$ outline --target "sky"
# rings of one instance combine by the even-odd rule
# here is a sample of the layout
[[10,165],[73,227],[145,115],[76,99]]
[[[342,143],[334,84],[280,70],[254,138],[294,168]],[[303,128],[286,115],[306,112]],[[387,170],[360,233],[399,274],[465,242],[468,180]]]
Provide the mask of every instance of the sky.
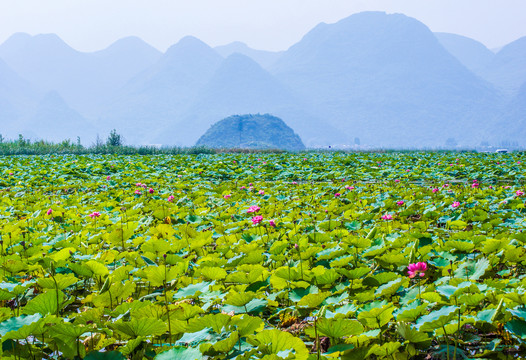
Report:
[[303,35],[320,22],[333,23],[354,13],[371,10],[384,11],[388,13],[402,13],[422,21],[434,32],[450,32],[470,37],[481,42],[492,50],[526,35],[526,0],[15,0],[0,0],[0,44],[15,32],[25,32],[33,35],[43,33],[55,33],[71,46],[79,51],[95,51],[106,47],[118,39],[128,36],[138,36],[155,47],[163,51],[186,35],[192,35],[213,46],[223,45],[235,41],[242,41],[254,48],[274,51],[286,49],[301,39]]

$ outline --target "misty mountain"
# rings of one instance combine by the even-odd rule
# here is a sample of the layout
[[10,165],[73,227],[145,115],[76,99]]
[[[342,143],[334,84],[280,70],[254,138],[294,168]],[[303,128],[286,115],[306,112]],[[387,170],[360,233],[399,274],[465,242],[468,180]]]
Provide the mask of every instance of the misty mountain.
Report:
[[249,47],[243,42],[236,41],[226,45],[218,46],[214,48],[220,55],[226,58],[231,55],[235,53],[239,53],[249,57],[258,63],[262,67],[266,69],[275,63],[284,52],[280,51],[276,52],[260,50],[256,50]]
[[36,139],[43,139],[55,141],[61,141],[68,138],[73,139],[80,135],[86,140],[93,139],[96,130],[79,114],[68,106],[56,92],[44,94],[36,90],[24,79],[7,66],[5,62],[0,59],[0,134],[5,137],[12,138],[17,138],[19,134]]
[[27,81],[23,79],[16,73],[0,58],[0,134],[5,137],[13,137],[17,135],[16,130],[20,131],[18,124],[24,121],[31,112],[37,101],[39,94]]
[[517,94],[521,86],[526,80],[526,36],[525,36],[503,47],[496,55],[491,62],[486,68],[483,74],[484,78],[496,85],[499,89],[503,91],[508,95],[513,96]]
[[123,135],[128,143],[149,143],[158,132],[171,124],[179,122],[184,112],[194,101],[202,87],[208,82],[224,59],[205,43],[194,37],[189,36],[182,39],[176,44],[169,48],[157,63],[135,77],[108,102],[97,123],[104,133],[116,127]]
[[157,139],[162,143],[176,143],[186,145],[191,145],[215,122],[232,114],[261,113],[267,112],[285,119],[287,124],[310,143],[315,142],[321,133],[330,136],[326,129],[331,127],[324,121],[320,119],[314,119],[305,110],[306,106],[276,79],[253,60],[248,57],[235,52],[224,60],[221,65],[199,93],[191,107],[187,109],[181,120],[165,129]]
[[62,98],[56,91],[51,91],[44,96],[41,101],[37,104],[33,115],[23,122],[24,129],[21,133],[26,137],[30,137],[34,139],[42,139],[55,142],[59,142],[69,138],[74,143],[79,136],[82,142],[87,146],[95,140],[96,132],[94,126],[77,112],[69,107]]
[[490,84],[477,77],[441,46],[435,36],[425,25],[414,19],[400,14],[389,15],[379,12],[366,12],[353,15],[334,24],[320,24],[311,31],[299,42],[286,51],[270,71],[282,82],[319,110],[315,115],[328,120],[335,128],[346,134],[349,143],[354,136],[360,138],[362,143],[394,147],[443,145],[447,138],[453,137],[462,138],[462,142],[476,142],[487,128],[498,111],[498,93]]
[[524,145],[524,139],[526,139],[526,81],[520,88],[517,94],[509,103],[499,120],[496,127],[501,129],[501,133],[500,140],[506,142],[515,142]]
[[447,33],[434,33],[441,45],[455,57],[467,68],[476,74],[480,76],[485,73],[485,70],[490,64],[495,57],[495,54],[484,45],[477,41],[467,37],[455,34]]
[[460,146],[478,145],[482,139],[491,143],[508,137],[512,122],[519,123],[525,111],[522,84],[526,82],[526,37],[513,42],[494,55],[481,44],[468,38],[451,34],[434,34],[421,22],[400,14],[389,15],[379,12],[366,12],[353,15],[334,24],[319,24],[285,52],[277,53],[255,50],[242,43],[234,43],[213,49],[195,37],[185,37],[162,54],[136,37],[123,38],[102,51],[84,53],[73,49],[55,35],[16,34],[0,45],[0,85],[0,133],[15,137],[20,132],[39,138],[75,138],[79,134],[84,144],[97,133],[104,137],[115,128],[129,144],[192,145],[214,122],[235,114],[266,113],[279,117],[298,134],[308,147],[351,145],[357,137],[362,145],[377,147],[439,147],[452,137]]
[[158,60],[161,53],[138,38],[133,37],[121,39],[104,50],[92,53],[85,53],[77,51],[69,46],[56,35],[52,34],[44,34],[32,36],[24,33],[17,33],[12,36],[0,46],[0,56],[13,70],[43,92],[56,91],[74,108],[88,115],[94,115],[103,101],[114,92],[121,87],[132,77]]

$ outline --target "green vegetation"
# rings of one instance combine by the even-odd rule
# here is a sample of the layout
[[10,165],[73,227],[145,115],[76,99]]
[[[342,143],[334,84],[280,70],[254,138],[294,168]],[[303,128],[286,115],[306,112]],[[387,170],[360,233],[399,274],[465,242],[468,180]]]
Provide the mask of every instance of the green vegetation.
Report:
[[198,146],[205,146],[211,148],[238,148],[261,149],[282,149],[292,151],[304,150],[306,148],[298,135],[279,118],[268,114],[250,114],[246,115],[237,115],[231,116],[220,121],[211,126],[204,135],[200,137],[196,144]]
[[0,335],[2,359],[287,359],[414,359],[517,358],[526,352],[526,256],[524,175],[526,155],[521,154],[419,153],[189,154],[145,156],[90,155],[0,157]]

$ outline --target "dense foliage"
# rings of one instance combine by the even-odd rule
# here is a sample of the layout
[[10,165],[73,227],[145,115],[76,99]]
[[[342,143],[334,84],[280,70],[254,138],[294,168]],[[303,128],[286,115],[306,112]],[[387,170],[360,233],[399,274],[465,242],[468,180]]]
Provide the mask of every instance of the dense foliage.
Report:
[[0,180],[0,331],[3,359],[275,359],[327,359],[514,358],[526,354],[526,285],[524,217],[524,155],[514,154],[447,154],[412,153],[368,154],[311,153],[305,154],[230,154],[159,156],[82,156],[0,157],[2,176]]

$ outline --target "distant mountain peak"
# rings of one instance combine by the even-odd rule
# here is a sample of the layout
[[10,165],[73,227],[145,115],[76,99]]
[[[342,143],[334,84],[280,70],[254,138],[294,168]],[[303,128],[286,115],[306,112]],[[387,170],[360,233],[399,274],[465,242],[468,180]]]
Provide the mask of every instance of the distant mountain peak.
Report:
[[134,48],[146,48],[153,49],[160,53],[160,51],[156,49],[152,46],[140,38],[136,36],[130,36],[122,38],[117,40],[110,45],[105,49],[100,51],[114,49],[119,50],[123,49]]
[[178,42],[170,47],[167,51],[167,53],[177,51],[182,51],[200,49],[211,49],[211,47],[207,44],[201,40],[193,36],[186,36],[182,38],[178,41]]
[[238,41],[236,41],[225,45],[219,46],[214,48],[220,55],[226,58],[232,54],[239,53],[249,57],[256,62],[262,67],[266,69],[276,62],[283,53],[283,51],[278,51],[276,52],[272,51],[258,50],[251,48],[245,43]]

